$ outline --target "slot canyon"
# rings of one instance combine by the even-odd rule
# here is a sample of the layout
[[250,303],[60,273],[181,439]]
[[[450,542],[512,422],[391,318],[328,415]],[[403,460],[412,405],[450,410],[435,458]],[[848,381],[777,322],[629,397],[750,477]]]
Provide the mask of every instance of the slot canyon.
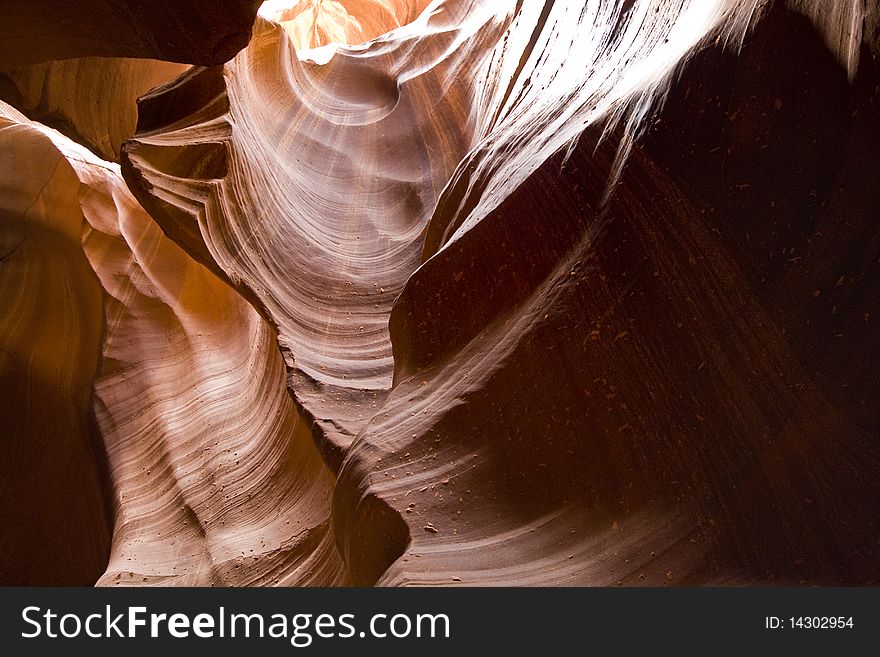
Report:
[[0,29],[0,584],[70,586],[608,586],[863,585],[880,584],[880,221],[880,5],[877,0],[269,0],[2,0]]

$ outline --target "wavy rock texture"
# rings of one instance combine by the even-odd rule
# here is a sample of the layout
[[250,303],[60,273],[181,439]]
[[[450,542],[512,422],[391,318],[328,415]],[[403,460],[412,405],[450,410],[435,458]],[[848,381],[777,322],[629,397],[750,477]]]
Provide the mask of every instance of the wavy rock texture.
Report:
[[[81,401],[73,410],[86,417],[91,403],[106,454],[115,519],[109,565],[99,584],[340,584],[346,577],[329,528],[329,499],[333,482],[284,388],[284,366],[271,329],[241,297],[164,236],[127,190],[117,169],[60,136],[6,110],[9,140],[24,177],[43,195],[19,219],[27,240],[14,252],[15,262],[47,262],[33,274],[28,266],[3,266],[9,285],[3,292],[16,305],[18,321],[5,331],[19,347],[12,353],[34,378],[33,389]],[[70,472],[68,486],[84,486],[101,470],[88,460],[88,434],[84,431],[53,452],[49,435],[41,449],[81,467]],[[106,499],[91,500],[76,489],[63,491],[66,479],[47,493],[96,513],[105,508]],[[51,322],[43,332],[47,344],[14,329],[32,327],[38,310],[43,321],[63,322],[69,341],[53,344],[51,338],[60,332]],[[75,522],[95,524],[95,541],[110,534],[97,518],[72,516],[53,530],[87,536],[91,532],[73,529]],[[57,314],[33,302],[58,288]],[[62,298],[65,290],[80,288],[90,304]],[[79,268],[56,266],[58,245]],[[81,273],[86,282],[77,285],[62,278],[66,268]],[[36,410],[31,422],[41,428],[47,421],[34,400],[27,401]],[[86,352],[80,358],[62,353],[73,346]],[[34,517],[51,521],[52,516],[41,509]],[[39,213],[44,196],[51,213]],[[29,489],[9,491],[16,500]],[[57,281],[41,271],[52,270],[54,261]],[[48,254],[38,260],[29,250]],[[67,390],[56,379],[78,388]],[[79,336],[88,330],[92,343]],[[94,377],[94,400],[89,392]]]
[[[0,319],[10,380],[25,372],[34,382],[8,405],[14,456],[52,447],[54,430],[33,407],[43,393],[67,413],[59,446],[89,482],[74,511],[52,508],[43,488],[27,502],[41,520],[34,529],[20,513],[3,553],[71,521],[94,528],[70,549],[91,555],[76,578],[96,577],[111,548],[101,584],[624,585],[779,583],[865,584],[880,581],[880,446],[876,388],[880,186],[876,2],[788,0],[486,1],[292,0],[265,3],[248,46],[224,66],[181,70],[151,61],[85,60],[31,66],[0,56],[9,83],[2,93],[33,117],[56,124],[107,160],[121,154],[121,169],[7,109],[9,156],[1,168],[4,215],[0,291],[15,310]],[[92,53],[65,43],[70,57],[106,54],[206,63],[144,48],[152,17],[122,52]],[[72,287],[84,300],[59,308],[42,332],[36,298],[63,298]],[[83,111],[79,95],[121,80],[104,104]],[[132,138],[131,99],[159,82],[138,104],[137,131]],[[108,509],[116,513],[109,549]]]
[[[216,261],[232,282],[248,291],[276,325],[291,371],[293,391],[308,417],[313,418],[329,461],[338,465],[344,448],[381,405],[391,384],[393,366],[387,320],[393,301],[418,263],[423,231],[440,191],[471,144],[473,126],[468,116],[474,81],[458,75],[471,57],[484,56],[500,36],[502,24],[488,11],[469,13],[451,8],[435,17],[429,16],[386,39],[336,54],[325,66],[299,59],[286,32],[277,25],[260,21],[251,45],[221,72],[199,70],[143,100],[140,134],[125,146],[124,169],[136,193],[163,228],[209,265]],[[261,236],[257,240],[249,218],[258,218]],[[183,103],[180,98],[199,99],[200,103]]]
[[[876,257],[876,236],[875,167],[865,165],[854,143],[876,143],[876,69],[866,64],[861,83],[851,90],[810,29],[779,9],[763,20],[745,50],[718,83],[711,66],[679,81],[681,105],[666,110],[681,130],[654,151],[627,144],[628,162],[610,194],[605,184],[621,162],[612,142],[598,142],[608,125],[591,128],[564,154],[531,168],[528,150],[510,148],[537,126],[530,143],[545,137],[557,149],[561,135],[535,120],[518,126],[517,107],[488,135],[488,148],[449,185],[428,230],[425,265],[410,278],[391,318],[397,384],[386,405],[351,451],[338,484],[337,509],[348,524],[340,535],[356,537],[345,547],[371,562],[356,544],[371,533],[369,517],[348,511],[374,494],[407,517],[412,543],[380,580],[384,584],[471,582],[534,584],[581,584],[760,581],[860,581],[876,579],[878,453],[875,405],[861,387],[875,348],[867,325],[878,293],[862,274]],[[818,255],[804,268],[781,272],[772,253],[791,255],[820,239],[830,227],[855,249],[845,256]],[[768,119],[820,87],[857,118],[816,105]],[[814,302],[836,282],[852,286],[847,306]],[[696,152],[718,154],[709,173],[691,160]],[[801,146],[806,133],[832,150]],[[691,178],[711,183],[703,195],[693,192]],[[830,142],[843,135],[847,146],[835,152]],[[713,122],[698,118],[715,102]],[[842,229],[841,216],[856,224]],[[379,473],[369,466],[381,457]]]

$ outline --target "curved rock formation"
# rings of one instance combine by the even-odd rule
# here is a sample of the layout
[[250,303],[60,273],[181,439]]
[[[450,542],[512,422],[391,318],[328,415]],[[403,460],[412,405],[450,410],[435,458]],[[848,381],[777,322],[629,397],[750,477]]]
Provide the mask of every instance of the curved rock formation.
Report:
[[0,308],[0,425],[3,439],[2,460],[3,503],[0,507],[0,554],[0,580],[6,585],[93,584],[105,566],[110,540],[109,485],[102,473],[104,460],[91,409],[91,387],[99,366],[101,347],[101,290],[79,243],[82,216],[75,202],[78,181],[48,140],[21,115],[0,103]]
[[[26,398],[28,428],[13,407],[8,408],[12,437],[35,437],[44,425],[64,435],[72,433],[60,423],[85,426],[92,402],[110,477],[115,520],[109,565],[99,584],[333,584],[347,579],[335,547],[328,517],[332,480],[285,391],[283,362],[275,346],[274,332],[243,299],[164,236],[127,190],[117,169],[56,133],[34,125],[7,108],[4,112],[10,149],[3,151],[22,168],[16,196],[31,203],[23,212],[6,203],[7,229],[19,225],[24,241],[6,256],[3,270],[9,282],[3,293],[17,311],[6,318],[5,343],[22,346],[7,353],[16,359],[4,369],[5,379],[14,376],[16,361],[36,380],[22,389],[57,395],[59,403],[80,404],[50,424],[36,399]],[[57,518],[39,507],[32,517],[58,526],[45,528],[47,548],[56,551],[52,532],[105,539],[95,557],[103,568],[108,531],[96,518],[81,514],[105,510],[110,491],[96,486],[104,496],[90,501],[86,484],[99,474],[85,429],[54,447],[51,434],[38,447],[54,458],[41,466],[52,477],[56,457],[76,466],[58,483],[32,495],[37,501],[49,496],[60,506],[76,505],[68,518]],[[51,576],[80,583],[88,563],[74,565],[84,548],[73,545],[69,559],[55,559],[74,572]],[[48,319],[41,342],[23,331]],[[58,248],[63,245],[75,265],[59,266]],[[11,499],[27,494],[27,485],[8,491]],[[85,300],[64,297],[65,290],[78,290]],[[30,454],[24,447],[9,446],[11,454]],[[68,341],[52,342],[63,330]],[[98,525],[90,532],[75,525]],[[83,282],[64,279],[78,273]],[[32,201],[31,189],[42,193]]]
[[[89,555],[78,572],[39,571],[44,554],[34,553],[21,581],[97,581],[101,584],[626,585],[779,583],[862,584],[880,581],[880,464],[877,342],[880,181],[876,0],[678,0],[503,2],[480,0],[288,0],[264,4],[247,47],[224,65],[191,68],[143,59],[82,59],[33,65],[0,49],[1,95],[37,120],[57,126],[96,155],[3,105],[1,138],[11,149],[0,164],[0,293],[12,309],[0,318],[6,380],[29,377],[5,406],[13,451],[50,474],[60,465],[36,457],[52,447],[78,467],[56,483],[88,482],[73,508],[53,506],[36,483],[17,481],[33,497],[9,513],[16,531],[4,535],[3,553],[21,554],[35,537],[86,525],[69,550]],[[162,21],[187,34],[189,10],[211,12],[196,2],[162,7],[97,53],[71,39],[50,43],[43,59],[105,55],[220,64],[232,55],[205,61],[206,33],[182,55],[175,35],[158,49],[148,36]],[[41,395],[58,406],[64,432],[33,410]],[[106,102],[82,106],[97,89]]]
[[337,0],[302,0],[293,3],[289,0],[271,0],[262,4],[260,14],[265,18],[282,26],[290,35],[297,50],[306,50],[332,44],[354,45],[366,42],[415,21],[428,5],[431,0],[359,0],[344,2]]
[[[538,127],[530,142],[543,138],[541,122],[518,123],[516,113],[487,139],[493,150],[483,153],[448,186],[429,227],[425,263],[410,279],[391,317],[397,384],[387,404],[348,455],[337,490],[348,491],[347,503],[337,498],[341,535],[356,537],[344,549],[355,552],[372,519],[349,511],[374,494],[406,517],[413,543],[379,581],[386,583],[580,584],[769,581],[856,582],[874,579],[878,525],[876,415],[862,386],[876,350],[867,324],[878,294],[861,273],[876,260],[876,188],[868,182],[878,173],[854,143],[876,143],[876,119],[858,120],[860,111],[876,118],[876,68],[868,63],[852,89],[806,25],[778,9],[762,21],[737,63],[722,69],[740,88],[725,87],[710,66],[680,80],[683,101],[656,117],[662,126],[667,112],[682,130],[655,152],[634,146],[612,192],[605,185],[618,174],[617,139],[601,142],[603,126],[588,129],[568,151],[544,162],[520,185],[520,172],[536,159],[506,146]],[[780,272],[772,252],[793,256],[833,227],[840,241],[852,244],[844,257],[824,249],[810,260],[822,265]],[[762,117],[795,104],[791,80],[851,109],[853,118],[819,105],[796,110],[788,129]],[[715,97],[724,121],[741,121],[732,134],[693,127],[718,124],[678,118],[702,114]],[[804,174],[821,166],[834,161],[835,188],[817,176],[790,187],[791,173],[768,173],[787,164]],[[846,135],[841,152],[797,151],[805,133],[825,141]],[[746,221],[770,260],[737,249]],[[709,175],[689,160],[697,151],[724,158]],[[847,302],[811,303],[836,285],[849,287]],[[761,184],[760,201],[729,198]],[[797,221],[806,196],[818,219]],[[695,194],[688,173],[714,191]],[[764,152],[772,138],[790,134],[792,140]],[[546,134],[558,146],[563,134]]]
[[[471,144],[473,126],[467,114],[475,83],[457,74],[470,58],[487,54],[504,26],[490,11],[454,13],[454,5],[438,16],[427,15],[387,39],[337,53],[323,65],[298,58],[287,32],[271,22],[258,22],[252,44],[223,70],[198,70],[142,100],[139,135],[125,146],[124,170],[135,192],[166,232],[253,297],[275,324],[291,370],[293,391],[308,417],[313,418],[327,458],[338,465],[343,449],[380,407],[391,384],[393,362],[386,322],[394,299],[418,263],[423,229],[442,188]],[[259,221],[259,239],[249,222]]]
[[137,99],[156,87],[167,83],[189,69],[186,65],[151,60],[106,58],[83,58],[46,62],[0,72],[0,97],[33,119],[57,129],[90,149],[106,161],[119,161],[122,142],[134,135],[137,122]]

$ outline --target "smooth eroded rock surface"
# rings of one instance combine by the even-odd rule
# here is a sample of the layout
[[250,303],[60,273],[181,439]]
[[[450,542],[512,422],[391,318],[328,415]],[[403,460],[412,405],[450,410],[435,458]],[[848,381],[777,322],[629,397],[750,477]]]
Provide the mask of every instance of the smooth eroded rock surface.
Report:
[[[5,108],[3,116],[7,157],[15,157],[22,175],[16,188],[5,188],[4,231],[9,248],[3,262],[4,296],[17,311],[4,317],[4,380],[27,396],[5,403],[8,483],[28,472],[28,483],[9,488],[4,509],[14,513],[3,539],[15,542],[4,554],[33,550],[23,561],[48,569],[23,581],[90,584],[104,567],[109,533],[107,510],[114,509],[112,551],[100,584],[140,584],[231,585],[344,583],[348,577],[334,545],[328,510],[333,481],[285,389],[284,365],[271,328],[238,294],[172,243],[137,203],[124,184],[117,166],[102,161],[85,149]],[[16,230],[23,236],[20,245],[11,244]],[[12,385],[14,377],[30,377]]]
[[[77,21],[49,25],[29,13],[42,3],[15,4],[0,40],[0,96],[29,115],[0,104],[0,374],[3,378],[3,533],[4,583],[94,583],[105,585],[875,585],[880,579],[880,406],[877,402],[880,235],[880,107],[876,0],[536,1],[285,0],[265,3],[251,31],[256,4],[180,2],[93,17],[86,2]],[[113,37],[89,41],[89,34],[113,24]],[[69,537],[60,556],[48,547],[59,537]],[[44,40],[24,55],[28,34]]]

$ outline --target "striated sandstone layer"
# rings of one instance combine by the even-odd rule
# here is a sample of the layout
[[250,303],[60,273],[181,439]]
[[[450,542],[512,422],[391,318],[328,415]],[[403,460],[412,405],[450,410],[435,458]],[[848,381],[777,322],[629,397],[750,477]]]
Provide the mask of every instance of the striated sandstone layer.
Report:
[[[4,296],[15,309],[4,321],[4,379],[11,382],[17,367],[32,377],[23,404],[34,411],[23,416],[4,404],[11,436],[25,442],[41,435],[43,441],[31,447],[9,445],[9,454],[20,457],[36,449],[50,456],[45,463],[8,471],[33,477],[42,470],[46,480],[9,487],[5,509],[29,513],[50,525],[44,529],[45,545],[58,569],[46,583],[90,583],[104,567],[109,533],[105,513],[112,503],[115,515],[109,564],[99,584],[233,585],[343,583],[347,577],[334,543],[328,515],[333,482],[284,388],[284,368],[271,327],[234,291],[172,243],[141,208],[124,185],[118,167],[105,162],[51,130],[33,124],[7,107],[1,107],[8,157],[14,157],[20,169],[16,192],[21,208],[6,202],[4,228],[9,252],[3,262]],[[92,537],[91,560],[78,564],[88,550],[74,544],[58,555],[54,536]],[[16,517],[4,539],[35,538],[26,529],[29,520]],[[18,555],[23,562],[49,562],[49,554]],[[65,518],[37,505],[50,503],[70,510]],[[18,544],[3,551],[6,557],[32,547]],[[38,401],[58,399],[48,416]],[[93,426],[104,441],[100,449],[93,445]],[[22,243],[12,245],[12,230],[20,229]],[[105,464],[110,486],[100,484]],[[45,326],[39,334],[29,333],[38,322]],[[74,289],[81,298],[64,296]]]
[[385,39],[337,53],[324,65],[299,57],[287,32],[275,24],[259,21],[251,45],[223,69],[198,69],[143,99],[138,135],[125,145],[123,169],[136,194],[167,233],[249,295],[276,325],[290,370],[294,395],[314,426],[328,460],[338,466],[344,448],[381,406],[391,385],[393,363],[387,325],[392,303],[419,261],[423,231],[442,188],[472,143],[473,125],[468,115],[475,82],[459,74],[473,57],[486,56],[500,35],[504,24],[491,11],[466,12],[452,3],[440,16],[428,16]]
[[[867,62],[853,87],[805,22],[779,9],[764,18],[720,83],[705,69],[692,76],[686,67],[676,90],[680,104],[655,116],[660,127],[674,119],[680,132],[641,146],[629,143],[620,128],[589,127],[569,149],[543,162],[530,159],[528,146],[513,150],[508,143],[560,139],[533,121],[517,126],[516,107],[487,138],[488,153],[478,153],[447,187],[428,228],[424,265],[410,277],[390,316],[395,359],[395,390],[352,448],[340,473],[335,509],[352,573],[387,584],[650,584],[726,582],[859,582],[876,580],[878,457],[876,403],[864,376],[877,358],[870,318],[878,293],[867,272],[877,263],[876,167],[855,144],[877,143],[876,68]],[[406,520],[410,543],[393,564],[380,561],[374,500],[384,502]],[[799,94],[818,88],[843,110],[798,106],[787,81],[799,75]],[[684,117],[706,114],[706,104],[717,104],[714,130]],[[690,159],[720,152],[709,173]],[[834,184],[821,180],[821,164],[831,161]],[[618,173],[620,139],[627,143],[626,167]],[[834,234],[839,250],[821,244],[825,232]],[[533,172],[521,183],[516,176],[529,165]],[[690,186],[692,178],[708,186],[701,193]],[[743,252],[742,236],[757,243]],[[802,147],[805,132],[816,140]],[[699,63],[722,57],[710,52]],[[777,134],[792,141],[772,144]]]
[[[3,582],[189,585],[525,585],[862,584],[880,581],[880,405],[877,398],[880,235],[880,77],[877,0],[556,0],[272,0],[250,27],[257,4],[160,3],[147,17],[121,11],[101,20],[132,19],[99,49],[57,34],[19,8],[6,34],[48,34],[40,59],[29,59],[0,32],[0,96],[30,117],[1,105],[0,331],[8,459],[3,552],[29,566],[0,574]],[[47,568],[50,536],[74,536],[62,564]],[[100,24],[85,10],[83,35]],[[191,16],[200,12],[210,29],[196,30]],[[168,40],[151,41],[158,25],[166,25]],[[30,477],[34,471],[52,479],[51,489]],[[54,491],[82,490],[59,503]]]

